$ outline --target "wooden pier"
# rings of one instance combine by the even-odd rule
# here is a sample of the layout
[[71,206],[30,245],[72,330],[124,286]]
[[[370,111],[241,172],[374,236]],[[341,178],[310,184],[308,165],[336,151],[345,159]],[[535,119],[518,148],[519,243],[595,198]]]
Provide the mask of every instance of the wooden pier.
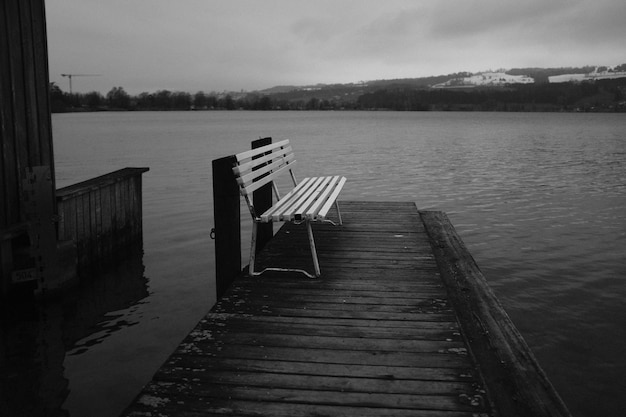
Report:
[[[292,416],[566,416],[570,414],[488,287],[484,278],[443,212],[419,212],[413,203],[340,202],[344,226],[314,225],[322,276],[311,280],[298,273],[268,272],[252,279],[242,273],[158,371],[125,412],[123,416]],[[260,268],[266,261],[288,267],[312,266],[304,224],[283,226],[256,258]]]

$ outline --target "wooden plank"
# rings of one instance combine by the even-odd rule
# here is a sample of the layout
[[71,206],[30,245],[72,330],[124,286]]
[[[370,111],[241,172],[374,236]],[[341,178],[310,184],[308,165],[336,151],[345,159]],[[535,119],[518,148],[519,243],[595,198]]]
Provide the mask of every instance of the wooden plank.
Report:
[[472,412],[474,407],[469,404],[462,403],[457,397],[449,395],[417,395],[338,391],[328,391],[320,389],[292,389],[257,387],[246,385],[229,385],[189,382],[184,382],[173,384],[168,381],[153,381],[144,389],[147,394],[151,394],[157,397],[170,396],[174,398],[181,397],[195,397],[207,400],[214,398],[241,400],[277,403],[313,404],[334,405],[340,407],[350,406],[355,407],[367,407],[383,409],[461,411]]
[[197,327],[203,330],[220,327],[215,331],[222,331],[224,327],[234,328],[248,332],[255,329],[259,326],[271,333],[290,334],[319,335],[326,336],[341,335],[349,337],[365,337],[389,339],[394,338],[399,338],[439,340],[455,339],[460,336],[458,324],[454,319],[443,322],[422,322],[418,325],[413,321],[391,320],[366,320],[334,318],[330,317],[322,321],[313,318],[303,317],[277,316],[250,316],[235,314],[211,314],[207,316],[211,320],[202,322]]
[[33,51],[33,43],[32,24],[30,10],[30,0],[19,2],[18,8],[19,12],[21,49],[21,77],[23,82],[20,93],[24,96],[24,130],[25,134],[22,138],[26,146],[24,150],[27,156],[24,161],[29,167],[42,165],[41,160],[41,151],[39,143],[37,112],[37,92],[35,88],[35,69],[36,63]]
[[133,194],[134,192],[133,203],[134,203],[132,208],[134,215],[135,220],[134,223],[133,239],[141,241],[143,236],[143,209],[142,186],[143,179],[141,175],[140,175],[132,178],[131,183],[133,187]]
[[26,108],[25,96],[21,90],[24,84],[22,43],[21,32],[21,23],[18,1],[4,1],[3,5],[5,12],[5,19],[7,39],[6,49],[3,49],[3,62],[6,62],[3,75],[8,81],[4,93],[8,96],[3,101],[3,106],[7,106],[6,116],[11,118],[4,121],[9,128],[8,135],[5,140],[6,148],[6,183],[9,187],[7,193],[10,203],[8,207],[9,222],[7,226],[26,220],[22,213],[21,196],[21,179],[25,173],[24,169],[28,164],[28,147],[27,140],[28,136],[25,116]]
[[334,184],[333,190],[329,197],[326,199],[325,203],[319,211],[318,215],[321,219],[325,219],[331,207],[334,203],[346,182],[346,177],[341,177],[338,183]]
[[[15,189],[17,182],[11,178],[15,175],[14,144],[13,122],[12,87],[10,82],[9,41],[9,25],[8,21],[9,17],[6,10],[6,2],[1,2],[0,7],[0,51],[1,55],[0,64],[0,159],[3,163],[0,167],[0,230],[5,229],[17,222],[16,193]],[[2,284],[0,277],[0,285]]]
[[[259,168],[270,164],[274,162],[279,162],[282,160],[290,161],[294,159],[293,151],[290,145],[286,147],[269,151],[255,151],[254,154],[248,162],[241,163],[242,159],[238,159],[239,163],[232,168],[234,174],[238,176],[244,176],[248,173],[255,171]],[[253,150],[257,149],[263,146],[267,147],[269,145],[262,145],[257,147],[253,147]]]
[[421,215],[432,242],[433,250],[437,257],[443,279],[449,291],[451,302],[455,304],[461,325],[469,339],[472,352],[479,359],[486,382],[493,387],[492,394],[495,402],[502,415],[513,416],[570,416],[569,411],[539,365],[531,351],[489,286],[485,278],[454,228],[445,213],[424,211]]
[[88,214],[89,218],[89,233],[90,259],[100,259],[101,255],[99,249],[99,237],[98,220],[100,208],[98,199],[99,195],[99,189],[94,189],[89,194],[89,210]]
[[154,377],[161,378],[161,374],[173,374],[177,372],[207,372],[220,371],[243,372],[257,372],[296,375],[327,376],[359,378],[373,378],[388,381],[424,381],[435,382],[439,381],[452,382],[473,382],[476,377],[474,368],[468,367],[410,367],[399,364],[387,366],[383,365],[375,366],[368,364],[321,363],[305,361],[294,361],[279,359],[272,360],[266,359],[261,360],[253,359],[220,357],[218,361],[213,356],[201,355],[173,354]]
[[113,222],[112,215],[113,217],[112,206],[112,188],[109,184],[101,189],[100,196],[101,224],[102,234],[100,238],[100,244],[102,248],[102,251],[105,256],[109,256],[115,252],[113,237]]
[[[128,412],[128,417],[144,417],[154,415],[154,410],[158,408],[160,416],[208,417],[229,415],[245,417],[249,416],[296,417],[330,417],[341,416],[384,417],[477,417],[474,413],[468,412],[433,410],[420,410],[418,415],[415,410],[407,409],[387,409],[370,407],[366,404],[355,406],[347,405],[303,404],[280,402],[238,400],[223,398],[206,398],[180,396],[174,404],[164,400],[156,394],[142,394],[137,400],[137,408]],[[185,404],[185,410],[181,411],[181,404]]]
[[255,182],[251,181],[242,184],[241,192],[245,195],[248,195],[263,186],[279,177],[287,170],[292,169],[296,162],[294,159],[289,165],[285,165],[273,171],[261,179]]
[[[32,23],[33,43],[33,55],[36,60],[34,86],[36,93],[36,104],[37,110],[39,146],[41,154],[41,160],[40,165],[49,166],[51,170],[52,186],[55,190],[55,174],[52,135],[52,128],[49,98],[48,50],[47,48],[45,10],[45,6],[44,1],[38,0],[32,0],[30,14]],[[50,202],[55,206],[55,202]]]
[[316,200],[316,203],[310,207],[305,216],[310,219],[319,219],[325,219],[329,209],[323,204],[334,204],[342,188],[346,181],[345,177],[334,176],[331,182],[324,190]]
[[365,351],[351,350],[297,348],[289,347],[264,347],[245,345],[230,345],[225,348],[215,344],[206,344],[200,347],[188,341],[184,341],[181,350],[177,350],[175,354],[180,355],[191,355],[211,357],[221,361],[221,358],[265,360],[278,360],[300,362],[306,362],[318,364],[338,364],[378,366],[397,366],[401,364],[410,368],[467,368],[472,366],[466,355],[460,355],[449,352],[422,352],[418,353],[414,352]]
[[[286,169],[290,169],[293,164],[295,164],[295,156],[292,154],[280,155],[270,155],[256,159],[253,159],[252,162],[238,167],[238,169],[233,169],[237,175],[236,174],[237,181],[241,186],[246,187],[255,182],[260,182],[261,184],[265,184],[269,182],[267,173],[280,172]],[[252,169],[257,168],[256,171]]]
[[[290,203],[286,209],[278,213],[278,221],[283,220],[296,220],[300,221],[303,220],[302,214],[315,199],[317,190],[324,187],[327,182],[325,177],[316,177],[308,179],[307,184],[307,188],[299,195],[295,198],[290,199]],[[304,183],[306,179],[301,182]]]
[[146,167],[137,168],[127,167],[74,184],[62,188],[57,190],[57,198],[63,200],[76,197],[79,195],[90,192],[94,187],[101,188],[110,185],[114,185],[119,181],[141,176],[141,175],[150,169]]
[[269,371],[264,372],[239,370],[235,373],[229,370],[212,370],[199,373],[195,368],[187,368],[181,371],[179,366],[168,368],[162,368],[156,379],[160,381],[168,381],[185,382],[199,379],[206,384],[241,385],[260,387],[272,387],[286,389],[315,389],[325,391],[356,392],[395,394],[447,395],[451,392],[469,392],[473,390],[471,382],[419,380],[411,379],[366,378],[358,379],[351,376],[336,376],[284,373]]
[[253,157],[264,153],[270,151],[281,148],[281,147],[285,147],[289,145],[289,139],[285,140],[274,143],[264,146],[243,152],[235,155],[237,161],[241,162],[247,159],[251,159]]
[[260,217],[264,222],[275,221],[280,221],[280,216],[273,214],[280,210],[287,209],[293,202],[295,198],[299,198],[306,190],[310,185],[309,183],[310,179],[306,179],[302,181],[287,194],[280,199],[274,206],[263,213]]

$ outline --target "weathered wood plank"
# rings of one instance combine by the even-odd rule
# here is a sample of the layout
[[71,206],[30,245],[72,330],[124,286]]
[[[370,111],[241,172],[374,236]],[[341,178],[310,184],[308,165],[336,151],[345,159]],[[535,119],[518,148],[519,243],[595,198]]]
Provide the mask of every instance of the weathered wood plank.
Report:
[[306,326],[311,325],[327,327],[340,327],[346,329],[356,328],[360,331],[369,331],[369,329],[382,330],[387,331],[391,334],[400,335],[417,335],[427,332],[437,330],[459,329],[456,320],[452,320],[447,322],[439,321],[420,322],[418,326],[414,321],[403,320],[362,319],[352,318],[337,318],[329,317],[322,321],[315,318],[297,316],[275,315],[244,315],[228,313],[210,313],[198,324],[198,328],[206,323],[211,323],[220,326],[232,326],[238,323],[245,323],[246,326],[256,327],[259,323],[263,323],[263,326],[275,324],[289,326],[298,328],[302,326]]
[[382,365],[375,366],[370,364],[325,363],[305,361],[272,360],[266,359],[260,360],[256,359],[234,358],[220,357],[219,361],[210,356],[181,355],[173,354],[155,376],[155,378],[160,378],[162,373],[189,372],[207,372],[228,370],[232,372],[259,372],[282,373],[297,375],[332,376],[358,378],[372,378],[390,381],[424,381],[473,382],[476,377],[474,368],[469,367],[423,367],[392,365],[388,366]]
[[441,212],[420,212],[423,218],[442,272],[442,277],[450,293],[450,300],[455,305],[462,329],[468,336],[473,353],[480,362],[484,377],[489,385],[498,389],[492,389],[492,395],[497,406],[503,415],[512,416],[570,416],[569,411],[539,365],[531,351],[489,286],[485,278],[446,215]]
[[232,415],[246,417],[250,416],[295,417],[330,417],[345,416],[378,417],[476,417],[476,414],[470,411],[419,410],[419,413],[410,409],[390,409],[370,407],[366,405],[360,406],[313,404],[304,404],[280,402],[239,400],[219,398],[179,397],[175,403],[151,394],[144,394],[137,399],[137,409],[129,411],[128,417],[141,417],[152,416],[156,409],[160,417],[206,417]]
[[254,401],[305,404],[334,405],[340,407],[367,407],[383,409],[427,410],[456,411],[473,411],[476,407],[460,401],[458,396],[448,395],[415,395],[366,392],[328,391],[320,389],[291,389],[260,387],[245,385],[229,385],[189,382],[174,383],[153,381],[144,388],[144,393],[159,397],[185,398],[194,397],[201,398],[206,401],[215,398]]
[[306,321],[274,322],[250,321],[243,319],[214,322],[210,325],[200,327],[203,332],[208,331],[215,335],[223,334],[226,327],[231,332],[252,334],[257,331],[261,323],[265,334],[273,334],[318,337],[336,337],[340,335],[351,340],[359,338],[390,340],[404,340],[459,341],[461,337],[459,329],[454,322],[438,323],[440,325],[424,328],[418,327],[413,323],[414,327],[404,327],[400,330],[394,327],[387,327],[387,323],[394,322],[381,322],[365,327],[360,327],[356,325],[332,325],[325,322],[320,323],[310,319]]
[[335,376],[266,372],[246,371],[240,369],[235,373],[228,370],[220,370],[212,369],[206,372],[200,372],[192,367],[181,370],[181,367],[163,368],[154,379],[160,381],[184,382],[193,381],[201,382],[203,384],[242,385],[254,387],[268,387],[287,389],[303,389],[329,391],[397,394],[420,395],[444,395],[449,396],[451,392],[463,392],[470,393],[474,391],[472,382],[417,380],[407,380],[383,378],[358,378],[347,376]]

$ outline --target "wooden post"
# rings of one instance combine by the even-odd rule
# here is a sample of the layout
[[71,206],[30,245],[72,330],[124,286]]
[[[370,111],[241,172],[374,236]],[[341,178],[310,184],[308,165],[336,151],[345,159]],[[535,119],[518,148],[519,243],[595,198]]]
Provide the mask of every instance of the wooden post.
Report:
[[213,179],[214,221],[216,276],[216,294],[218,299],[222,296],[233,280],[241,271],[241,238],[240,199],[239,188],[232,170],[235,159],[234,155],[212,161]]
[[[272,206],[272,187],[270,182],[252,193],[255,208],[259,214],[264,212]],[[259,252],[273,236],[273,222],[258,224],[257,242],[256,245],[256,252]],[[254,149],[271,144],[273,139],[270,137],[265,138],[261,138],[252,142],[250,146]]]

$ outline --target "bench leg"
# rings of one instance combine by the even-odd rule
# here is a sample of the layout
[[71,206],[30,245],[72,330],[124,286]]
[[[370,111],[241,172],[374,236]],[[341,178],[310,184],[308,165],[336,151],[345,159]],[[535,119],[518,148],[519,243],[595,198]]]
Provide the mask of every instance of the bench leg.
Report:
[[311,252],[315,270],[315,276],[318,277],[321,275],[317,254],[315,246],[314,238],[313,236],[311,223],[310,221],[306,221],[306,225],[307,229]]
[[252,276],[259,275],[254,272],[254,268],[256,251],[256,244],[258,227],[258,223],[255,221],[253,221],[252,235],[251,240],[250,258],[249,265],[249,276]]
[[338,217],[338,224],[341,225],[343,224],[342,221],[341,213],[339,207],[337,200],[336,199],[334,204],[336,208]]

